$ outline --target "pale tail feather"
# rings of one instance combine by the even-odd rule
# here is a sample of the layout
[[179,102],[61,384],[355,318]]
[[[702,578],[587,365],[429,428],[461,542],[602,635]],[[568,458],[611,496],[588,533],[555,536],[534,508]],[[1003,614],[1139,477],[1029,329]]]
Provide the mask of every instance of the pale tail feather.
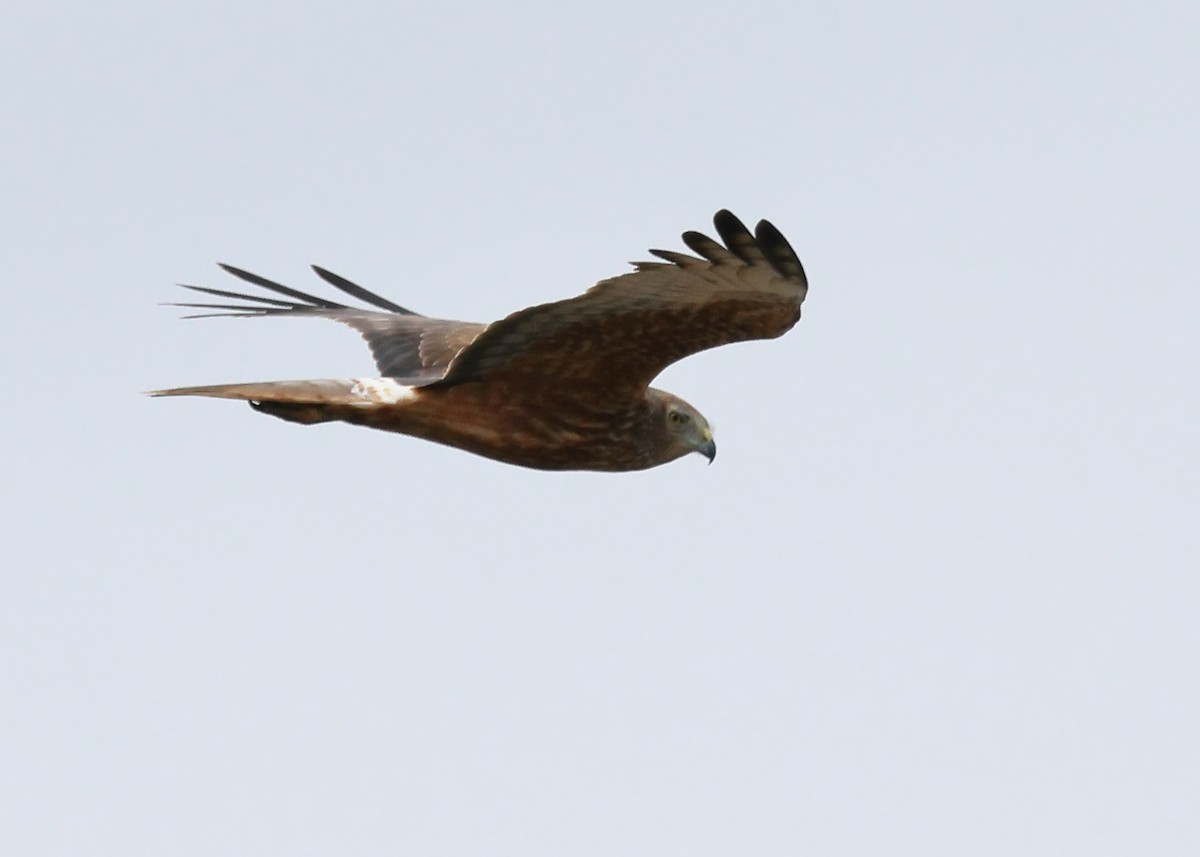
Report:
[[397,404],[414,397],[414,388],[389,378],[337,379],[282,381],[184,387],[153,391],[146,394],[154,397],[177,396],[197,396],[252,401],[361,406]]

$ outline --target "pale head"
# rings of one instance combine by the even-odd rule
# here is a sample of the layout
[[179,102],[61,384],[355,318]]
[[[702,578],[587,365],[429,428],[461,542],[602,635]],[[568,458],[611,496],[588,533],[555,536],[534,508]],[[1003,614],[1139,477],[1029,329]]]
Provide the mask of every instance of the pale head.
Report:
[[647,392],[647,399],[651,406],[652,419],[650,429],[655,438],[663,463],[693,452],[699,453],[707,458],[711,464],[716,454],[716,448],[711,427],[703,415],[687,402],[667,392],[650,388]]

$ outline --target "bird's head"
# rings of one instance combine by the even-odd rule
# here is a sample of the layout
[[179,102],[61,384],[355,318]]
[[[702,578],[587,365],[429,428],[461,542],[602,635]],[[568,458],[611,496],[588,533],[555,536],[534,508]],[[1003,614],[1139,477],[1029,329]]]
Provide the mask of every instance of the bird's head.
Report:
[[664,441],[669,459],[677,458],[692,452],[697,452],[705,456],[711,464],[716,454],[716,448],[711,427],[703,415],[688,403],[677,397],[661,391],[652,390],[657,396],[657,417],[661,420],[659,430]]

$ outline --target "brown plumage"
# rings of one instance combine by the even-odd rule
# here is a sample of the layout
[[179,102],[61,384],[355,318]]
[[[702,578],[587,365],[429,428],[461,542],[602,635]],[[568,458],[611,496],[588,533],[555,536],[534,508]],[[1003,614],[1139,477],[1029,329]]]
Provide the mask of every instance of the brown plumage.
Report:
[[178,388],[153,392],[155,396],[193,395],[248,400],[255,409],[298,424],[339,421],[420,437],[513,464],[539,469],[621,471],[646,469],[697,451],[712,459],[716,450],[707,421],[685,401],[648,385],[667,365],[699,351],[732,342],[779,337],[797,322],[808,285],[801,263],[787,241],[769,222],[760,221],[754,235],[729,211],[717,212],[713,222],[724,245],[696,232],[683,233],[683,242],[700,257],[651,249],[661,261],[637,263],[633,272],[602,281],[579,297],[527,308],[489,325],[426,318],[315,265],[315,273],[339,290],[379,309],[357,309],[302,292],[225,264],[228,273],[289,300],[195,286],[184,288],[238,303],[184,303],[172,305],[211,310],[198,316],[312,316],[334,319],[360,332],[372,351],[381,378],[290,381]]

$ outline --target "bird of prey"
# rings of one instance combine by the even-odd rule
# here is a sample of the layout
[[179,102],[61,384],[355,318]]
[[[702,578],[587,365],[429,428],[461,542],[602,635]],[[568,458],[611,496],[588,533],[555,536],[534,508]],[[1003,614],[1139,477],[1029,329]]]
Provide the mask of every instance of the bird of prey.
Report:
[[686,401],[648,385],[667,366],[690,354],[732,342],[780,337],[798,321],[808,284],[796,252],[772,224],[761,220],[753,234],[727,209],[716,213],[713,225],[724,244],[690,230],[681,239],[699,257],[671,251],[650,250],[659,261],[633,263],[634,271],[602,281],[578,297],[526,308],[488,325],[429,318],[395,304],[323,268],[312,266],[325,282],[376,309],[361,309],[313,296],[228,265],[221,268],[275,297],[187,285],[188,289],[234,303],[172,303],[207,311],[199,316],[276,316],[329,318],[347,325],[362,335],[371,349],[380,377],[286,381],[187,387],[152,392],[153,396],[204,396],[248,401],[255,410],[301,425],[338,421],[424,438],[507,463],[544,470],[632,471],[652,468],[696,451],[712,461],[716,448],[708,421]]

